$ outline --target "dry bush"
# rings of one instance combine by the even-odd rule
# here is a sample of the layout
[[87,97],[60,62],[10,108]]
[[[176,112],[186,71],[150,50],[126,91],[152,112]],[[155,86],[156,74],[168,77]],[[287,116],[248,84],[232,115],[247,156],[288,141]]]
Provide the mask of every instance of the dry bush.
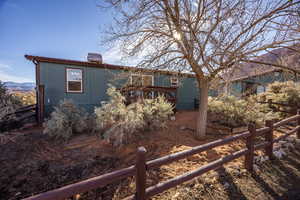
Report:
[[235,127],[244,126],[251,122],[254,122],[259,125],[263,125],[264,121],[267,119],[274,119],[278,118],[278,115],[268,108],[267,104],[261,104],[256,102],[253,98],[243,99],[239,99],[233,96],[223,96],[215,98],[210,97],[208,105],[209,112],[214,114],[217,118],[218,123],[231,127]]
[[30,91],[26,92],[17,92],[13,93],[13,97],[14,96],[20,100],[23,106],[24,105],[29,105],[36,104],[36,95],[35,91]]
[[[300,87],[299,83],[296,83],[292,81],[289,81],[285,82],[275,82],[267,86],[266,92],[260,94],[255,97],[257,102],[265,102],[271,99],[273,101],[272,102],[284,104],[290,106],[283,106],[272,104],[270,108],[274,110],[275,111],[281,110],[290,112],[295,110],[300,107]],[[288,114],[284,112],[278,112],[278,116],[279,114],[281,118],[287,117]]]
[[102,132],[102,136],[106,139],[110,141],[113,145],[118,146],[125,144],[131,141],[134,137],[139,136],[143,136],[139,133],[144,133],[148,130],[152,130],[164,127],[166,122],[171,114],[173,113],[173,108],[171,104],[166,101],[162,96],[156,99],[146,99],[143,101],[134,103],[127,106],[125,104],[125,97],[114,87],[110,87],[107,92],[110,97],[110,101],[102,105],[102,107],[96,108],[95,107],[96,121],[99,130]]
[[7,127],[7,122],[12,121],[15,119],[15,115],[13,114],[16,110],[19,106],[20,108],[21,103],[18,98],[10,94],[4,84],[0,81],[0,133],[6,131]]
[[50,119],[49,119],[45,122],[45,126],[44,133],[54,137],[66,140],[71,138],[73,135],[81,133],[86,130],[88,129],[88,122],[87,124],[88,118],[89,118],[87,114],[84,110],[79,108],[70,100],[64,99],[66,100],[61,101],[58,106],[55,107],[54,110],[51,114]]
[[300,87],[299,83],[296,83],[292,81],[289,81],[285,82],[275,82],[267,86],[266,92],[259,94],[257,98],[262,101],[266,101],[266,100],[270,99],[274,102],[292,105],[298,107],[300,106]]

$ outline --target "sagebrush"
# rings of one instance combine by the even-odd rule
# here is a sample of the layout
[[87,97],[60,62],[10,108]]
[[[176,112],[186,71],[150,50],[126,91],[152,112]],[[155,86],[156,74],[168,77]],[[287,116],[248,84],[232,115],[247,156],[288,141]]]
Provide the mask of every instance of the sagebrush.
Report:
[[235,127],[244,126],[252,122],[253,122],[259,125],[263,125],[264,121],[267,119],[275,119],[279,116],[271,110],[266,104],[262,104],[258,103],[252,98],[244,99],[240,99],[236,97],[232,96],[221,96],[214,98],[210,97],[208,104],[208,111],[212,114],[214,114],[215,120],[219,123],[231,127]]
[[[261,102],[265,102],[269,100],[272,100],[272,102],[284,104],[288,105],[290,106],[284,106],[272,105],[274,111],[278,110],[289,111],[295,111],[292,109],[299,108],[300,106],[300,87],[299,83],[296,83],[292,81],[289,81],[285,82],[275,82],[271,84],[267,85],[266,92],[260,94],[256,96],[257,101]],[[281,117],[285,117],[288,115],[287,114],[283,112],[279,112],[279,113]]]
[[66,99],[65,99],[59,103],[58,106],[54,107],[54,110],[51,114],[49,119],[45,122],[45,126],[44,133],[48,134],[56,138],[60,138],[65,140],[69,139],[74,135],[81,133],[86,130],[88,129],[88,125],[87,121],[89,120],[89,117],[87,113],[82,109],[77,107],[73,102],[73,101]]
[[0,80],[0,133],[6,131],[7,127],[5,122],[9,122],[10,121],[15,120],[15,115],[14,113],[18,107],[19,108],[22,105],[19,99],[8,92],[8,91],[5,85]]
[[101,130],[103,137],[108,140],[116,146],[128,143],[132,139],[137,136],[140,136],[147,132],[147,130],[153,130],[164,127],[169,117],[169,116],[173,114],[173,106],[168,102],[162,96],[155,99],[143,99],[137,102],[131,104],[127,106],[125,104],[125,98],[116,88],[111,86],[107,91],[107,93],[110,98],[109,102],[103,104],[102,107],[96,108],[95,107],[96,121],[99,130]]

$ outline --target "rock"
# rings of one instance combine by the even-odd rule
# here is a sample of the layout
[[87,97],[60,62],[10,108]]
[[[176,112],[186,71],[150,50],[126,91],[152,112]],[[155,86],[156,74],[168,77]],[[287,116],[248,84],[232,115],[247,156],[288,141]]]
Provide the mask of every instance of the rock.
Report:
[[283,152],[280,148],[279,150],[273,152],[273,153],[276,158],[281,159],[283,155],[282,151]]
[[226,181],[223,185],[225,189],[229,189],[230,188],[230,184],[227,182]]
[[269,159],[268,156],[255,156],[254,158],[254,162],[258,164],[266,161]]
[[256,173],[260,172],[260,171],[259,167],[255,164],[253,164],[253,169]]
[[247,174],[247,170],[246,169],[242,169],[241,172],[241,174],[244,174],[242,175]]
[[295,138],[293,137],[287,137],[286,140],[291,143],[295,141]]
[[14,195],[17,196],[21,195],[21,192],[18,192]]
[[268,156],[267,156],[262,156],[261,161],[264,162],[270,159],[269,158]]
[[287,143],[286,142],[285,147],[289,149],[294,149],[295,148],[293,144],[291,143]]
[[278,144],[283,145],[288,142],[286,141],[282,140],[278,142]]
[[281,145],[277,143],[275,143],[273,147],[273,148],[275,151],[280,149],[281,147]]

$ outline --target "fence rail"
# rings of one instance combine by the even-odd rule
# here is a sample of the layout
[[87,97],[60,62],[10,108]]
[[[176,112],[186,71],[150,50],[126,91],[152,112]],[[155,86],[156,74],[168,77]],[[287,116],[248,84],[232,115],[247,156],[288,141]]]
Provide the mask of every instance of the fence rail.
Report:
[[272,99],[267,99],[269,100],[261,102],[257,102],[263,104],[268,104],[268,106],[276,112],[280,112],[290,114],[296,114],[296,113],[299,108],[299,106],[297,105],[286,104],[286,103],[275,102],[274,103]]
[[[190,180],[218,167],[242,156],[245,156],[245,161],[244,166],[249,172],[253,172],[254,151],[264,149],[266,154],[270,159],[274,158],[273,153],[273,144],[282,140],[292,134],[297,133],[297,137],[300,138],[300,111],[298,110],[296,115],[275,123],[270,120],[266,121],[265,127],[257,129],[255,124],[249,124],[248,131],[243,133],[194,147],[192,149],[172,154],[146,162],[146,150],[143,146],[138,148],[137,153],[136,164],[127,168],[119,170],[69,185],[47,192],[24,199],[27,200],[48,200],[52,199],[61,200],[97,188],[102,187],[118,180],[132,176],[136,176],[136,193],[126,198],[126,200],[133,199],[144,200],[171,188]],[[147,170],[153,169],[187,157],[223,145],[233,142],[239,140],[246,140],[246,148],[242,149],[231,154],[209,163],[195,170],[173,178],[161,183],[146,188]],[[275,139],[273,134],[274,129],[293,121],[297,121],[297,127],[287,132],[286,134]],[[265,141],[255,144],[255,140],[257,136],[264,136]]]
[[0,130],[3,131],[7,131],[12,129],[21,127],[26,120],[28,120],[27,121],[33,117],[36,117],[36,104],[32,104],[34,105],[23,106],[25,107],[18,108],[15,112],[6,114],[0,122]]

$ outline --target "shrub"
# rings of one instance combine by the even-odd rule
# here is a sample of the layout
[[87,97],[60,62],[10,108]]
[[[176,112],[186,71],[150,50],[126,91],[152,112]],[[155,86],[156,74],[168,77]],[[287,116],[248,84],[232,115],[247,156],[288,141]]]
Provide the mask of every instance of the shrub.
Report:
[[21,104],[18,98],[17,98],[10,94],[4,84],[0,81],[0,132],[6,131],[8,129],[7,124],[10,122],[15,120],[15,115],[13,114],[16,110]]
[[111,142],[115,146],[126,144],[134,138],[139,132],[143,132],[147,130],[152,130],[164,127],[166,122],[171,114],[173,113],[172,109],[172,105],[166,101],[163,97],[159,97],[156,99],[146,99],[142,101],[131,104],[127,106],[125,104],[125,98],[121,94],[116,88],[111,86],[108,90],[107,93],[110,98],[109,102],[103,104],[102,107],[96,108],[95,109],[97,127],[103,132],[103,137]]
[[169,118],[173,113],[173,106],[168,102],[166,100],[163,96],[159,96],[158,98],[154,99],[148,99],[144,100],[143,105],[143,112],[145,124],[147,125],[146,128],[153,130],[165,127],[166,123]]
[[[287,104],[291,106],[291,107],[281,107],[280,110],[287,110],[287,111],[292,107],[293,108],[300,107],[300,86],[299,84],[292,81],[288,81],[286,82],[275,82],[267,86],[266,92],[260,94],[256,96],[257,101],[261,101],[264,102],[270,99],[274,102],[278,103]],[[286,113],[281,112],[279,113],[281,117],[286,117]],[[280,106],[272,105],[272,106],[276,108],[275,110],[278,110]]]
[[251,98],[246,99],[239,99],[233,96],[222,96],[215,98],[210,97],[208,103],[208,112],[215,114],[216,120],[219,123],[227,126],[234,127],[244,126],[251,122],[254,122],[261,126],[266,119],[273,119],[279,117],[269,109],[267,105],[258,103]]
[[36,95],[35,91],[30,91],[26,92],[16,92],[12,94],[15,97],[23,104],[21,105],[29,105],[36,104]]
[[49,134],[49,135],[54,137],[59,138],[66,140],[73,136],[74,135],[82,132],[88,128],[87,124],[88,116],[84,110],[80,109],[70,100],[64,99],[66,100],[61,101],[58,106],[55,107],[53,112],[51,114],[50,119],[45,122],[45,126],[44,133]]

